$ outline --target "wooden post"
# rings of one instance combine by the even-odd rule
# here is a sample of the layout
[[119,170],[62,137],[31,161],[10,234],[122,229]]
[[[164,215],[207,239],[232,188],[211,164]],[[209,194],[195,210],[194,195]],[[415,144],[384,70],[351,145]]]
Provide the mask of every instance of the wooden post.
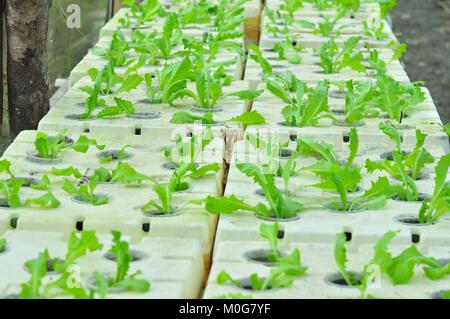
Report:
[[123,6],[123,4],[122,0],[113,0],[114,2],[114,14],[118,12]]
[[8,108],[10,132],[15,135],[25,129],[36,129],[40,120],[49,111],[48,58],[47,50],[48,32],[48,19],[51,0],[5,0],[5,9],[8,47],[7,66],[8,94]]

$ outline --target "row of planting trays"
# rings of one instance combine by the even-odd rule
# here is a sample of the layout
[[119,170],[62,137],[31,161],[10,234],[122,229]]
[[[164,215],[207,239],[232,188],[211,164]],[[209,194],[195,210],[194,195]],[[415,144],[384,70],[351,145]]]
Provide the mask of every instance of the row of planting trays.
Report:
[[407,47],[398,43],[384,18],[388,11],[385,3],[363,0],[359,9],[338,7],[334,1],[310,2],[297,6],[291,2],[267,0],[263,13],[259,47],[251,46],[244,79],[248,81],[251,88],[264,92],[253,101],[251,110],[265,118],[265,124],[247,127],[242,140],[234,143],[224,196],[220,198],[210,196],[205,201],[205,210],[220,215],[215,242],[212,267],[204,298],[423,298],[449,299],[450,295],[450,217],[450,202],[448,126],[443,125],[428,90],[417,83],[411,83],[399,60]]
[[167,4],[154,1],[144,1],[122,10],[104,29],[97,45],[72,73],[70,90],[41,121],[37,131],[23,131],[5,152],[0,162],[2,192],[0,224],[0,260],[5,269],[12,269],[0,277],[0,293],[2,298],[198,298],[207,279],[212,258],[211,254],[218,217],[205,211],[201,201],[208,196],[222,196],[224,188],[226,146],[243,133],[242,126],[250,116],[251,101],[258,92],[249,88],[249,83],[241,80],[244,60],[243,24],[250,9],[248,3],[235,1]]

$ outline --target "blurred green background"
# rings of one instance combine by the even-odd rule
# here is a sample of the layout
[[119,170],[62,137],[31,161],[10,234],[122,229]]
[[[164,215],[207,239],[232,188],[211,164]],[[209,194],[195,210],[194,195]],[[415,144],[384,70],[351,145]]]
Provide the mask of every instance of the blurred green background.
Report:
[[[53,90],[55,81],[57,78],[67,78],[70,72],[74,67],[83,57],[89,48],[93,46],[97,41],[100,28],[105,24],[108,14],[109,0],[54,0],[50,10],[49,29],[49,84]],[[67,13],[67,9],[70,4],[75,4],[79,6],[81,10],[81,29],[75,29],[68,28],[66,23]]]

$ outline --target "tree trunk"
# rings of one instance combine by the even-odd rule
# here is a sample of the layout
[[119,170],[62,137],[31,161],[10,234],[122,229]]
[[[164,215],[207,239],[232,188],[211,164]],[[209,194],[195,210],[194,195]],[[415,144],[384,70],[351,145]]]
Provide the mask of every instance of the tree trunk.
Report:
[[8,54],[7,71],[9,106],[8,110],[10,130],[12,134],[18,134],[21,130],[36,129],[40,120],[49,111],[48,58],[47,50],[48,44],[48,17],[51,0],[5,0],[5,7],[8,45]]
[[0,70],[1,74],[0,79],[0,95],[1,99],[0,104],[0,132],[3,127],[3,123],[4,101],[4,73],[3,66],[4,40],[3,33],[4,11],[4,0],[0,0],[0,53]]

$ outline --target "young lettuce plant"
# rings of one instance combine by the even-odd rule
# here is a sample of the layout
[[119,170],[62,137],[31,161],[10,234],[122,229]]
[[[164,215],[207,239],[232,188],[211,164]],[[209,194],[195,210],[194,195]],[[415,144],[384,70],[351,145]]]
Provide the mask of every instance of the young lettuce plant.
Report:
[[379,177],[377,181],[372,183],[371,188],[364,192],[362,195],[349,199],[347,190],[342,180],[336,175],[332,175],[330,180],[334,182],[340,196],[340,201],[338,202],[333,201],[327,206],[336,211],[343,212],[352,212],[366,210],[371,210],[382,209],[387,205],[387,201],[394,195],[393,191],[387,177]]
[[319,50],[320,64],[325,73],[330,74],[335,73],[339,73],[345,69],[348,68],[361,73],[366,73],[366,69],[363,63],[363,55],[361,51],[357,49],[357,45],[363,38],[354,36],[345,41],[342,48],[339,48],[334,39],[332,37],[329,41],[322,44]]
[[447,181],[447,177],[449,169],[450,163],[450,154],[445,154],[439,161],[435,168],[435,185],[434,190],[429,202],[423,202],[421,207],[419,213],[418,219],[421,224],[431,224],[437,221],[444,215],[450,213],[450,181]]
[[[78,239],[76,232],[71,233],[68,240],[66,256],[64,260],[56,259],[51,258],[47,250],[42,251],[36,259],[29,260],[25,263],[25,267],[30,275],[30,281],[21,284],[21,290],[19,294],[19,299],[38,299],[49,298],[60,292],[78,299],[93,299],[96,291],[92,290],[86,291],[81,282],[75,287],[69,284],[70,278],[74,273],[70,270],[71,266],[75,265],[78,259],[88,254],[101,249],[102,247],[94,231],[83,231]],[[56,271],[58,275],[56,279],[47,283],[43,282],[49,268],[49,266]]]
[[118,231],[111,231],[113,238],[113,244],[109,252],[114,258],[116,265],[116,272],[115,276],[109,276],[105,274],[97,272],[93,275],[99,288],[101,298],[105,298],[109,289],[120,288],[124,289],[126,291],[131,291],[141,293],[145,293],[149,291],[150,287],[150,282],[144,279],[137,278],[141,273],[139,270],[132,274],[129,274],[130,264],[133,259],[129,249],[129,243],[125,241],[121,240],[121,233]]
[[305,51],[305,48],[297,41],[293,40],[290,36],[286,36],[286,38],[282,41],[277,42],[272,49],[278,54],[278,60],[285,60],[292,64],[301,64],[302,60],[301,53]]
[[7,246],[7,240],[4,238],[0,238],[0,253],[2,253],[6,250]]
[[67,130],[63,130],[55,136],[49,136],[43,132],[37,132],[34,144],[36,153],[39,158],[48,159],[55,159],[61,156],[65,151],[69,150],[73,150],[81,153],[85,153],[89,150],[90,146],[95,146],[97,149],[102,150],[104,149],[104,145],[99,145],[95,139],[90,139],[84,135],[80,135],[77,141],[74,142],[66,137]]
[[366,108],[373,95],[373,90],[371,84],[363,82],[355,82],[352,80],[346,81],[347,92],[346,94],[344,111],[345,117],[344,121],[349,124],[360,123],[365,117],[373,118],[378,116],[379,112],[375,110]]
[[80,88],[81,91],[86,93],[92,96],[96,94],[105,96],[114,95],[120,95],[118,94],[129,92],[134,89],[143,81],[142,77],[136,74],[132,74],[122,77],[116,74],[114,68],[111,63],[109,63],[100,70],[93,68],[89,69],[87,72],[93,83],[93,87],[91,86],[87,86]]
[[262,52],[260,48],[256,45],[250,44],[249,47],[249,52],[253,53],[249,53],[249,57],[257,63],[261,67],[262,71],[265,76],[271,76],[273,75],[273,71],[272,66],[268,60],[264,57]]
[[434,258],[422,255],[415,244],[404,250],[398,255],[394,257],[387,248],[399,231],[389,231],[380,238],[375,245],[373,258],[363,267],[362,275],[358,276],[353,272],[347,270],[346,236],[344,233],[337,234],[336,242],[334,251],[336,264],[341,274],[347,285],[356,287],[360,290],[361,298],[374,298],[366,293],[372,281],[378,279],[377,276],[386,275],[394,285],[407,284],[413,277],[416,266],[423,266],[423,271],[426,277],[432,280],[439,280],[450,274],[450,263],[444,265]]
[[[185,112],[175,112],[172,117],[171,122],[175,124],[190,124],[199,123],[202,125],[210,125],[218,123],[214,119],[213,113],[206,113],[202,115],[196,115],[191,113]],[[255,110],[250,112],[245,112],[240,115],[227,120],[221,121],[224,123],[232,123],[249,126],[250,125],[258,125],[265,124],[265,118],[258,112]]]
[[178,192],[187,190],[190,186],[187,180],[190,179],[199,179],[212,172],[216,173],[220,170],[220,166],[218,163],[208,164],[199,167],[194,163],[180,163],[176,169],[173,172],[169,182],[170,187],[172,192]]
[[157,194],[159,201],[155,200],[151,200],[146,203],[141,209],[144,214],[157,215],[169,215],[174,213],[176,208],[172,205],[173,196],[173,192],[172,190],[173,186],[169,183],[157,183],[157,181],[153,187],[154,192]]
[[399,123],[401,123],[403,118],[418,108],[419,104],[425,100],[425,96],[417,83],[407,84],[403,84],[388,76],[379,76],[375,84],[375,88],[376,92],[370,103],[372,106],[378,108],[384,112],[386,112],[390,119],[395,120]]
[[372,18],[371,20],[367,20],[362,22],[363,29],[363,33],[367,36],[373,39],[373,40],[380,41],[384,40],[388,38],[388,34],[384,32],[384,23],[379,20],[380,19]]
[[27,184],[27,178],[16,178],[10,169],[11,163],[7,160],[0,160],[0,173],[4,172],[9,176],[8,180],[0,179],[0,193],[4,196],[0,200],[2,202],[1,206],[15,208],[35,205],[44,208],[56,208],[60,206],[60,202],[56,198],[50,190],[51,185],[49,177],[45,174],[39,182],[29,182],[28,186],[32,189],[40,191],[48,191],[44,195],[37,197],[27,199],[23,202],[20,197],[20,189]]
[[98,183],[97,177],[91,177],[88,183],[84,183],[79,186],[74,185],[70,180],[64,178],[64,181],[62,189],[72,196],[77,200],[84,203],[90,203],[95,206],[106,205],[109,201],[109,197],[105,195],[101,195],[95,194],[95,189]]
[[294,127],[317,126],[320,120],[326,118],[335,119],[329,112],[328,97],[329,84],[328,81],[322,81],[318,83],[316,88],[311,89],[307,97],[305,98],[306,93],[308,89],[304,83],[298,83],[295,98],[292,98],[290,103],[282,109],[282,114],[285,120],[285,125]]
[[220,99],[226,97],[236,97],[242,100],[253,100],[263,92],[255,90],[243,90],[234,92],[224,95],[222,88],[222,80],[215,78],[207,68],[203,68],[197,75],[196,79],[195,92],[188,89],[179,90],[175,96],[175,99],[185,97],[191,97],[195,103],[195,106],[204,110],[213,110]]
[[123,4],[129,8],[131,12],[127,12],[124,18],[119,19],[119,22],[122,27],[129,28],[138,28],[145,24],[154,20],[158,17],[163,16],[165,11],[161,5],[158,0],[146,0],[142,1],[132,0],[124,0]]
[[234,285],[240,288],[256,291],[263,291],[278,288],[290,287],[293,283],[295,277],[299,277],[305,274],[308,268],[301,263],[301,255],[299,249],[295,249],[288,256],[283,256],[278,249],[278,237],[279,226],[277,222],[273,224],[261,224],[259,229],[260,231],[260,236],[267,240],[270,244],[271,250],[267,257],[269,262],[273,263],[274,267],[270,272],[268,277],[264,278],[255,273],[251,275],[248,279],[249,284],[246,283],[246,280],[238,280],[234,279],[225,271],[220,272],[217,278],[217,282],[222,285],[229,282]]
[[346,162],[342,164],[338,161],[336,156],[332,149],[324,143],[317,143],[308,139],[301,141],[297,150],[299,154],[319,156],[321,159],[315,164],[302,168],[301,171],[309,171],[321,178],[321,182],[311,186],[331,192],[338,192],[341,194],[344,189],[347,192],[356,192],[362,177],[360,172],[361,168],[354,165],[353,164],[359,149],[359,139],[356,128],[352,128],[349,133],[350,142],[349,145],[350,153]]
[[304,206],[296,200],[292,198],[284,191],[278,189],[275,179],[272,173],[265,173],[260,166],[248,163],[238,163],[237,168],[247,176],[252,178],[259,185],[268,205],[264,203],[259,203],[255,206],[248,204],[243,200],[239,199],[234,195],[218,198],[210,196],[201,202],[205,202],[205,207],[207,211],[213,214],[231,214],[238,211],[250,211],[255,213],[258,217],[265,218],[274,218],[282,220],[294,218],[304,209]]
[[311,29],[314,35],[318,35],[324,37],[329,37],[333,36],[335,37],[339,37],[341,32],[342,31],[352,25],[341,25],[337,27],[338,22],[346,15],[346,10],[341,10],[332,18],[328,16],[324,16],[322,21],[315,23],[305,20],[299,20],[295,22],[303,27]]
[[202,153],[205,149],[211,142],[213,139],[213,133],[211,127],[207,127],[199,134],[194,134],[186,140],[179,133],[176,137],[174,145],[167,146],[161,149],[165,158],[169,161],[178,165],[183,162],[190,163],[196,163],[201,157]]
[[134,59],[130,59],[127,54],[131,48],[123,33],[119,28],[114,33],[111,40],[109,47],[107,49],[93,48],[92,53],[101,57],[105,59],[114,67],[125,67],[131,65],[134,61]]
[[153,86],[153,78],[151,74],[146,74],[144,78],[147,86],[147,96],[151,104],[152,103],[166,103],[172,106],[178,91],[186,89],[187,81],[191,74],[193,66],[190,58],[186,57],[185,59],[171,64],[165,64],[162,70],[157,72],[157,85]]
[[311,90],[306,86],[306,83],[298,79],[292,71],[287,71],[284,76],[275,75],[272,77],[264,77],[263,80],[265,82],[267,90],[273,94],[276,97],[280,98],[283,102],[288,103],[294,103],[296,98],[292,95],[296,93],[299,86],[304,87],[307,91]]
[[105,107],[97,114],[96,118],[100,119],[109,118],[115,118],[120,117],[126,115],[134,115],[135,113],[135,108],[133,103],[127,100],[119,98],[120,97],[114,97],[114,100],[116,104],[115,106],[107,106]]
[[379,126],[381,131],[395,143],[396,147],[392,152],[386,154],[386,158],[376,161],[366,160],[366,167],[369,173],[371,173],[377,170],[386,172],[396,179],[402,181],[405,190],[409,189],[413,192],[400,192],[399,196],[401,200],[418,201],[415,183],[421,176],[422,171],[425,165],[434,163],[435,160],[431,153],[424,148],[425,142],[427,135],[422,133],[420,130],[416,130],[416,146],[409,152],[403,151],[401,146],[402,138],[400,134],[394,126],[387,122],[381,122]]
[[167,16],[163,29],[162,33],[161,38],[156,39],[156,44],[160,54],[160,57],[164,59],[169,59],[174,56],[173,50],[177,45],[181,43],[181,41],[183,34],[180,28],[179,22],[176,14],[172,13]]

